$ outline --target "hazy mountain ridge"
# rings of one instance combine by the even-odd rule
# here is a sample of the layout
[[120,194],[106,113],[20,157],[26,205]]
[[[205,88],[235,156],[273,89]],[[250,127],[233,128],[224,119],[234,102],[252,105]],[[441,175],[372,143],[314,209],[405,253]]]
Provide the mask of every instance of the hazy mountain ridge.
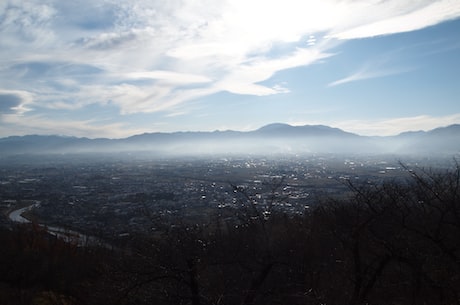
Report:
[[4,156],[19,154],[81,153],[97,152],[134,152],[139,151],[173,155],[190,154],[247,153],[260,153],[264,154],[279,153],[325,152],[330,153],[393,153],[410,154],[419,153],[452,155],[460,152],[460,124],[437,128],[429,131],[421,131],[405,132],[395,136],[378,137],[362,136],[327,126],[319,125],[292,126],[287,124],[273,123],[252,131],[245,132],[228,130],[224,131],[202,132],[147,133],[120,139],[108,139],[104,138],[94,139],[71,137],[48,135],[50,136],[31,135],[0,138],[0,154]]

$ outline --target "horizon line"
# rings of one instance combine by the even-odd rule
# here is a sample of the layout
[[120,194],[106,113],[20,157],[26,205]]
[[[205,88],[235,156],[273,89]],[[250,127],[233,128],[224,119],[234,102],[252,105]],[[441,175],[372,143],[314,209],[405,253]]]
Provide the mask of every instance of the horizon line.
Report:
[[244,130],[228,129],[222,130],[218,129],[212,130],[191,130],[163,131],[157,131],[138,133],[133,134],[128,136],[115,138],[107,137],[96,137],[76,136],[61,134],[35,134],[13,135],[6,136],[0,137],[0,139],[4,139],[18,137],[38,136],[49,137],[55,137],[70,138],[85,139],[94,140],[99,139],[118,140],[125,139],[136,136],[151,134],[164,134],[187,133],[205,133],[228,132],[236,132],[245,133],[254,132],[261,129],[271,125],[282,125],[292,127],[325,127],[333,129],[337,129],[342,131],[348,133],[363,137],[389,137],[398,136],[402,134],[407,133],[427,132],[442,128],[445,128],[453,126],[460,125],[460,123],[455,123],[447,125],[444,125],[429,129],[410,130],[402,131],[396,134],[386,135],[365,135],[358,133],[349,131],[345,129],[339,127],[335,127],[330,125],[320,124],[309,124],[299,125],[277,122],[269,123],[257,128],[249,130]]

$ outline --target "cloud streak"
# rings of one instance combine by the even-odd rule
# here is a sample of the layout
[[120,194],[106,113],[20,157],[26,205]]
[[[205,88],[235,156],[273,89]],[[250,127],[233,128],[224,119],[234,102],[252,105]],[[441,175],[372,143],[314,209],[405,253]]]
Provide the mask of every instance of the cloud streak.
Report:
[[328,87],[332,87],[352,82],[389,76],[394,75],[405,73],[414,70],[409,68],[403,69],[404,68],[394,69],[372,69],[368,67],[365,67],[352,74],[341,79],[335,81],[328,84]]

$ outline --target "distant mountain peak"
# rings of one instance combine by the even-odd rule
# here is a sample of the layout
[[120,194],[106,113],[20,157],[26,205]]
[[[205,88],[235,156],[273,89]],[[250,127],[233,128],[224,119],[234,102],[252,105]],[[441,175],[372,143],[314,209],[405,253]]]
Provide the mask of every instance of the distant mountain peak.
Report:
[[266,125],[254,131],[254,133],[261,134],[268,136],[272,135],[275,136],[308,136],[312,137],[333,136],[347,137],[348,136],[358,137],[358,135],[344,131],[338,128],[334,128],[329,126],[323,125],[313,125],[293,126],[288,124],[280,123],[275,123]]
[[275,130],[283,128],[290,128],[294,127],[290,125],[285,123],[273,123],[263,126],[256,130],[257,131],[266,131]]

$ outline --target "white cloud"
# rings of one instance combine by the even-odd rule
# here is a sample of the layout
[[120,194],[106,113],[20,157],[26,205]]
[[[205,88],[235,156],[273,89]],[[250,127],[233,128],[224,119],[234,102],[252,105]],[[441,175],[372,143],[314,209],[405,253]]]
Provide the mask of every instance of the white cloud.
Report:
[[200,75],[185,73],[180,73],[172,71],[156,70],[154,71],[132,72],[122,75],[128,79],[154,79],[162,81],[162,82],[178,84],[208,83],[212,81],[208,77]]
[[169,113],[166,115],[164,116],[167,117],[174,117],[186,115],[188,113],[185,111],[181,111],[177,112],[173,112]]
[[[363,38],[404,32],[413,31],[437,24],[444,21],[460,17],[460,3],[456,0],[443,0],[441,1],[415,1],[411,3],[411,1],[401,1],[400,5],[395,5],[395,2],[389,1],[382,2],[375,7],[376,10],[381,10],[386,13],[384,18],[366,23],[332,35],[334,37],[341,39],[350,39]],[[402,10],[402,14],[398,13]]]
[[330,54],[324,53],[317,49],[309,49],[299,48],[285,57],[272,59],[270,58],[256,58],[251,62],[234,66],[216,85],[217,88],[228,91],[232,93],[242,94],[263,95],[267,95],[279,93],[288,92],[287,88],[276,85],[271,88],[259,84],[258,83],[268,79],[278,71],[295,67],[307,65],[324,58],[331,56]]
[[[0,89],[0,111],[4,107],[8,107],[10,112],[11,111],[19,115],[22,115],[30,110],[30,106],[33,102],[33,94],[29,92],[20,90],[6,90]],[[7,105],[2,105],[3,99],[5,99],[1,97],[7,97],[9,101]]]
[[121,123],[103,124],[89,120],[73,120],[55,119],[51,120],[45,117],[36,115],[25,117],[14,115],[2,115],[2,128],[0,132],[0,137],[5,137],[12,134],[19,135],[37,134],[48,135],[54,134],[70,136],[97,138],[103,137],[114,138],[122,138],[130,136],[134,134],[139,134],[146,131],[142,129],[130,128]]
[[410,117],[392,118],[368,121],[364,120],[354,120],[332,123],[331,126],[337,127],[347,131],[356,133],[362,135],[369,135],[373,136],[377,135],[382,136],[396,135],[406,131],[416,131],[420,130],[427,131],[442,126],[446,126],[460,123],[460,113],[453,114],[444,116],[437,116],[423,115]]
[[24,43],[32,45],[36,48],[42,47],[54,41],[54,35],[52,29],[50,29],[50,21],[57,12],[52,6],[40,1],[32,1],[34,0],[24,1],[10,0],[0,7],[0,30],[3,35],[0,42],[0,46],[5,47],[16,47],[21,48]]

